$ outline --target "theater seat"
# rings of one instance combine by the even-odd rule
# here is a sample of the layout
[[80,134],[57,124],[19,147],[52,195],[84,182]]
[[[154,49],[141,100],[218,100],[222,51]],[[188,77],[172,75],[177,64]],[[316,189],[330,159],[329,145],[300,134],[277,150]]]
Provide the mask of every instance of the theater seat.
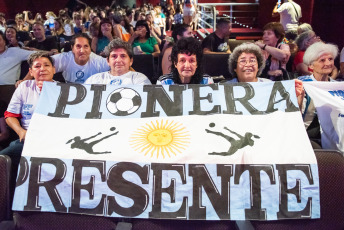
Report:
[[5,155],[0,155],[0,206],[0,222],[11,219],[10,218],[10,212],[11,208],[10,201],[10,187],[9,182],[10,184],[11,166],[11,161],[9,157]]
[[230,72],[229,74],[228,66],[228,62],[229,54],[204,54],[203,59],[203,69],[204,73],[209,75],[213,77],[217,77],[222,76],[226,79],[230,79],[232,78]]
[[132,68],[137,72],[138,72],[142,73],[148,77],[152,84],[155,84],[157,79],[157,78],[154,73],[155,73],[154,61],[154,57],[150,54],[147,54],[143,55],[134,55],[133,57],[133,61]]

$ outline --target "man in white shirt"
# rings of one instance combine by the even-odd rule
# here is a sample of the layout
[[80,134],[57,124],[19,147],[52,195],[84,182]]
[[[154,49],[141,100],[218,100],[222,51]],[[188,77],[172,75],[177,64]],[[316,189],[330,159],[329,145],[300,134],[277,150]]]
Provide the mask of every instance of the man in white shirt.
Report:
[[88,84],[101,84],[124,85],[144,85],[151,84],[150,80],[142,73],[130,71],[130,68],[133,62],[133,53],[132,48],[130,44],[118,38],[112,40],[104,50],[104,52],[107,58],[107,63],[110,67],[110,71],[108,71],[96,74],[87,79],[85,83]]
[[299,21],[299,20],[302,16],[301,9],[300,5],[291,0],[284,0],[283,4],[279,6],[278,2],[277,1],[276,5],[273,10],[272,15],[274,17],[278,17],[276,16],[280,15],[280,22],[283,26],[285,31],[286,31],[286,38],[294,40],[296,38],[297,34],[297,29]]
[[[72,51],[64,53],[57,54],[51,57],[54,59],[55,63],[56,72],[61,72],[66,82],[77,83],[84,83],[90,76],[110,69],[106,59],[91,52],[91,40],[87,34],[80,33],[74,36],[71,41]],[[26,76],[24,80],[30,79],[33,77]]]

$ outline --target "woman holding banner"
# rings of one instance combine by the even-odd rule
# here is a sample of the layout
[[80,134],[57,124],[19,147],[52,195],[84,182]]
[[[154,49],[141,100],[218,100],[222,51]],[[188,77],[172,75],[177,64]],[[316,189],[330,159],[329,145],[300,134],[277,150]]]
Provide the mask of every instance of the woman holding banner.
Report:
[[202,63],[203,54],[201,46],[201,43],[194,38],[190,37],[179,39],[172,49],[171,56],[171,73],[161,76],[158,80],[156,84],[161,85],[186,84],[210,84],[214,83],[212,78],[208,75],[203,74],[202,71],[203,68],[201,63]]
[[[335,67],[334,61],[338,54],[338,46],[331,44],[326,44],[322,42],[317,42],[309,46],[306,51],[303,58],[303,62],[308,68],[312,70],[313,74],[312,75],[304,76],[297,78],[305,82],[313,81],[336,82],[329,76]],[[319,124],[318,119],[315,112],[315,107],[313,103],[311,98],[306,94],[303,98],[302,106],[301,110],[304,121],[305,127],[311,140],[316,142],[316,143],[320,144],[320,128]]]
[[5,149],[0,152],[0,155],[5,155],[20,156],[22,151],[27,130],[36,105],[38,101],[43,85],[44,81],[53,81],[53,76],[55,73],[55,69],[53,59],[49,56],[48,52],[37,52],[32,54],[31,54],[28,60],[29,66],[30,66],[29,71],[32,76],[34,76],[34,80],[29,80],[24,82],[18,86],[14,93],[7,109],[5,113],[5,117],[7,125],[13,129],[18,135],[19,139],[14,141]]

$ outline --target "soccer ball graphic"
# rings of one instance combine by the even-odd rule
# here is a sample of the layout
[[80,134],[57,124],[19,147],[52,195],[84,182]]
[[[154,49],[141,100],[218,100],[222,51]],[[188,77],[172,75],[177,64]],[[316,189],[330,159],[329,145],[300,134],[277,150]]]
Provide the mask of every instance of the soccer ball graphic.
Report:
[[131,114],[137,111],[141,105],[142,101],[142,100],[140,96],[135,90],[128,88],[119,88],[112,92],[108,97],[106,102],[108,111],[112,114],[118,116],[126,116]]

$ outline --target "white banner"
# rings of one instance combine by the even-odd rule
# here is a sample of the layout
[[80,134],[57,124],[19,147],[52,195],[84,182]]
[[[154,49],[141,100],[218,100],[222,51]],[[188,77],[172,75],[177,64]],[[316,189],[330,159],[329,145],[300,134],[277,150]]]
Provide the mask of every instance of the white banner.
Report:
[[307,93],[311,98],[316,108],[321,129],[321,141],[323,149],[335,149],[340,151],[344,153],[344,82],[304,82],[304,87]]

